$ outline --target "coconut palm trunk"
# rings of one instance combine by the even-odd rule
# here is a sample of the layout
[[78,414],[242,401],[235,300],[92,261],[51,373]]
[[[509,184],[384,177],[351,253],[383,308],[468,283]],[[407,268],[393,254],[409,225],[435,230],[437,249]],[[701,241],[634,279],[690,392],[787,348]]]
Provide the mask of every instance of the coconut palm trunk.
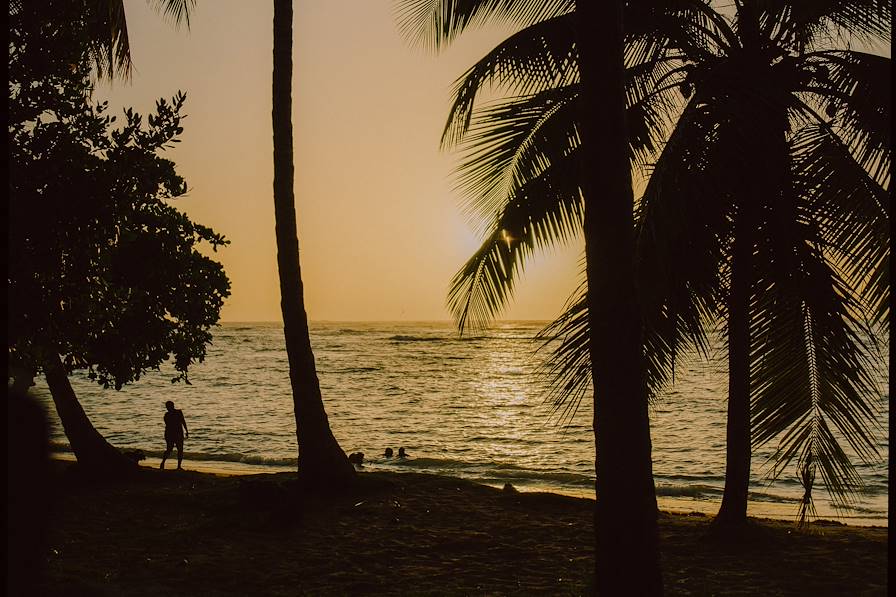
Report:
[[652,472],[651,449],[641,337],[641,324],[634,282],[633,197],[625,116],[622,2],[576,4],[581,79],[583,86],[581,119],[585,152],[582,174],[585,205],[584,229],[590,324],[590,347],[594,393],[593,425],[596,445],[596,534],[595,589],[600,595],[656,595],[662,593],[657,534],[657,507]]
[[292,27],[293,13],[291,0],[274,0],[274,26],[272,103],[275,223],[283,321],[294,407],[298,448],[298,471],[301,479],[313,486],[330,487],[346,482],[354,476],[354,469],[331,432],[323,403],[311,345],[303,294],[293,187],[294,179],[291,88],[292,84]]
[[729,526],[738,526],[746,523],[751,456],[750,389],[750,275],[753,247],[753,242],[746,210],[738,212],[738,220],[733,244],[728,302],[728,405],[726,435],[726,461],[725,484],[722,503],[715,522]]
[[57,353],[51,353],[44,361],[43,367],[46,381],[62,426],[81,470],[89,475],[110,476],[119,476],[136,469],[136,463],[122,455],[120,451],[110,444],[94,427],[80,404],[70,383],[66,369]]
[[[751,321],[753,294],[764,286],[757,278],[757,259],[762,258],[785,269],[790,260],[788,255],[772,255],[762,248],[776,245],[775,237],[786,237],[787,231],[781,229],[781,224],[795,221],[798,216],[795,209],[788,209],[790,159],[786,136],[788,128],[787,96],[776,94],[773,87],[758,86],[759,92],[748,105],[739,102],[736,116],[749,126],[741,125],[739,131],[744,157],[737,166],[740,178],[731,262],[728,311],[729,388],[726,439],[726,479],[722,503],[715,522],[728,527],[744,526],[747,520],[752,438],[751,405],[752,396],[751,377],[752,348]],[[742,68],[744,80],[762,81],[772,79],[760,34],[760,18],[753,5],[745,4],[738,12],[738,28],[743,44]]]

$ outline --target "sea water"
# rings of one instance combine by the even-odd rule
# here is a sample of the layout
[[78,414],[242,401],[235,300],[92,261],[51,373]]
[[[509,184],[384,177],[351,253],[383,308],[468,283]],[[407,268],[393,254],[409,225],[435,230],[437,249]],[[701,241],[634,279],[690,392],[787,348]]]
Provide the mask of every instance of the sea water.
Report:
[[[573,417],[561,420],[545,401],[547,383],[534,374],[545,354],[535,350],[541,343],[534,338],[544,324],[537,322],[501,322],[482,333],[460,336],[449,322],[364,323],[312,323],[311,335],[323,397],[332,430],[345,451],[365,453],[364,470],[418,471],[457,476],[496,486],[510,483],[520,491],[536,490],[594,497],[594,446],[591,425],[591,402],[587,397]],[[217,327],[205,361],[189,370],[190,384],[170,383],[175,371],[165,367],[118,391],[102,389],[80,372],[73,374],[72,383],[84,409],[98,430],[117,447],[142,449],[149,457],[145,464],[157,465],[163,449],[163,402],[171,400],[184,411],[190,434],[185,446],[185,468],[245,473],[295,470],[297,452],[293,409],[282,326],[274,323],[228,323]],[[706,360],[692,358],[683,363],[672,386],[650,409],[654,477],[661,509],[715,513],[724,488],[727,375],[723,349]],[[880,388],[878,427],[874,432],[880,457],[869,463],[856,462],[866,488],[849,507],[834,509],[822,485],[814,487],[817,515],[854,524],[887,524],[888,372],[885,354],[878,372]],[[754,516],[795,518],[803,492],[793,465],[772,482],[768,461],[777,446],[774,442],[753,450],[749,513]],[[68,446],[43,382],[34,389],[54,416],[53,446],[63,452]],[[407,449],[408,458],[401,460],[382,456],[386,447]]]

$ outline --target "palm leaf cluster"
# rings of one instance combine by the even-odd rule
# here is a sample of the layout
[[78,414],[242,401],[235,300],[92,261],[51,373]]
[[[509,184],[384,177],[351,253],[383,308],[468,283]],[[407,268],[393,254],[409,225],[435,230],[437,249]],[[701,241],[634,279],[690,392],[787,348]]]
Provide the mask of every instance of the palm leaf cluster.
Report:
[[[126,80],[130,78],[133,68],[124,0],[81,0],[86,27],[84,40],[97,77],[109,80],[118,77]],[[176,26],[182,24],[190,28],[190,16],[196,5],[196,0],[146,0],[152,9],[162,14],[166,19]],[[62,1],[68,3],[72,0],[41,0],[49,5],[50,11],[54,2]]]
[[[851,461],[875,459],[876,391],[871,374],[876,361],[869,337],[889,322],[889,203],[890,131],[889,59],[850,48],[850,44],[888,42],[892,8],[885,2],[736,2],[732,10],[718,10],[709,2],[682,0],[663,3],[627,2],[626,90],[631,165],[649,181],[637,206],[638,291],[642,306],[648,389],[656,397],[672,380],[680,353],[708,354],[708,332],[717,326],[727,342],[732,274],[747,279],[752,444],[778,441],[773,476],[796,460],[810,496],[816,469],[829,492],[841,503],[862,484]],[[484,243],[453,278],[447,302],[461,329],[487,324],[509,302],[526,259],[548,245],[568,242],[581,230],[583,207],[579,183],[580,153],[578,83],[575,24],[571,3],[495,2],[518,19],[521,28],[459,78],[442,143],[460,154],[457,183],[466,211],[483,234]],[[542,333],[553,353],[543,371],[553,380],[550,398],[568,417],[591,386],[584,284],[572,296],[564,313]],[[747,259],[733,261],[737,239],[746,246]],[[480,101],[485,91],[499,100]]]

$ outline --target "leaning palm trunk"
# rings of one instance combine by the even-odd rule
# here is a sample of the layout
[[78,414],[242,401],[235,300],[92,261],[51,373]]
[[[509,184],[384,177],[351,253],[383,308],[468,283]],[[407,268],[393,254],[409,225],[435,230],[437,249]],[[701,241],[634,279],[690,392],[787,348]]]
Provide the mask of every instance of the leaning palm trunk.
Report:
[[44,360],[44,374],[58,415],[71,448],[77,459],[79,467],[89,475],[112,476],[119,476],[135,469],[136,465],[113,446],[95,429],[81,406],[69,381],[67,372],[58,354],[53,353]]
[[633,193],[628,155],[623,74],[622,2],[603,3],[601,10],[593,3],[577,4],[582,99],[583,147],[587,149],[582,167],[585,205],[584,228],[590,326],[590,347],[594,393],[594,429],[596,448],[596,532],[595,589],[600,595],[656,595],[662,593],[657,534],[657,507],[652,472],[651,449],[639,310],[634,284]]
[[293,186],[294,176],[291,110],[292,62],[292,24],[293,14],[291,0],[274,0],[273,93],[274,197],[282,314],[293,398],[298,448],[298,469],[300,477],[313,486],[329,487],[346,482],[354,476],[354,469],[331,432],[323,403],[310,340],[307,316],[305,312],[297,236]]

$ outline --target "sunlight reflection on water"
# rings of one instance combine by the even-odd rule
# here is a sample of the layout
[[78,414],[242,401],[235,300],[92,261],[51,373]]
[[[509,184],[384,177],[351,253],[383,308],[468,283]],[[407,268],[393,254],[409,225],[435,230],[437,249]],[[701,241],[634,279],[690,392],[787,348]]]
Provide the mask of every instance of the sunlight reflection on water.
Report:
[[[312,338],[324,398],[332,429],[346,452],[364,451],[368,470],[413,470],[463,476],[500,486],[509,481],[522,490],[540,489],[593,496],[593,441],[589,403],[565,427],[559,427],[542,398],[544,387],[532,375],[540,357],[532,357],[539,323],[501,323],[483,335],[460,339],[449,323],[325,323],[313,325]],[[226,324],[217,329],[205,363],[196,366],[191,375],[192,385],[170,384],[171,369],[155,372],[119,392],[102,390],[78,374],[72,380],[85,409],[98,429],[118,446],[142,448],[151,457],[161,451],[163,402],[171,398],[185,412],[190,431],[185,458],[198,464],[225,463],[228,470],[292,470],[296,455],[295,424],[281,327],[274,324]],[[650,408],[655,478],[661,506],[709,512],[717,510],[723,486],[725,437],[726,382],[723,353],[711,362],[691,361],[681,370],[670,393]],[[791,471],[769,486],[763,465],[775,446],[759,448],[753,458],[750,513],[754,515],[793,515],[802,490]],[[887,395],[881,403],[880,462],[859,467],[870,491],[853,509],[844,512],[849,522],[884,524],[887,516]],[[405,462],[381,458],[384,448],[405,446],[411,458]],[[816,492],[819,517],[835,516],[821,487]],[[880,371],[882,388],[888,388],[888,370]],[[57,424],[55,442],[66,442]],[[49,402],[44,386],[36,388]]]

